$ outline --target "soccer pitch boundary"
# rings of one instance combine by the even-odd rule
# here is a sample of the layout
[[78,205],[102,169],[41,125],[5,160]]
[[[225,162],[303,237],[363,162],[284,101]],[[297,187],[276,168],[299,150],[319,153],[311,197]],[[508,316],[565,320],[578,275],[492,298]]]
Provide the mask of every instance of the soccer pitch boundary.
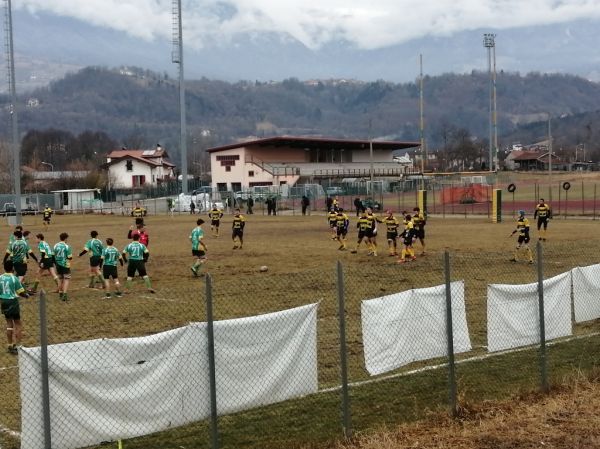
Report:
[[[425,372],[439,370],[447,367],[447,364],[438,364],[397,374],[382,376],[375,379],[371,379],[362,381],[352,382],[347,385],[350,387],[358,387],[400,378],[407,377]],[[456,365],[485,360],[490,358],[519,353],[538,348],[534,345],[529,346],[493,353],[488,353],[483,355],[466,358],[455,362]],[[571,337],[547,343],[547,346],[552,346],[573,341],[600,336],[600,332],[595,332],[589,334]],[[15,438],[20,439],[21,435],[20,432],[9,429],[0,424],[0,434],[5,434]],[[316,395],[331,393],[341,390],[342,386],[338,386],[322,389],[317,392]],[[18,368],[18,366],[14,366],[0,367],[0,371]]]

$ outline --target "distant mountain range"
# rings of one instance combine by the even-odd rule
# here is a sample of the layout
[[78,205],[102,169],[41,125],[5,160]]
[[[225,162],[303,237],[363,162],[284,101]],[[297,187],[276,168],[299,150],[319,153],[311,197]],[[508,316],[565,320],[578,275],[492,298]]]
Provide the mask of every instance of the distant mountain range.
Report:
[[[280,81],[287,78],[310,79],[347,78],[368,81],[383,80],[395,82],[414,81],[419,74],[418,57],[423,53],[425,73],[431,75],[447,73],[469,73],[473,70],[485,71],[487,67],[487,54],[482,44],[482,33],[497,32],[497,70],[522,73],[539,72],[571,73],[592,80],[600,80],[600,55],[597,44],[597,24],[585,20],[559,25],[503,30],[478,30],[462,32],[443,38],[428,37],[403,44],[375,50],[361,50],[343,40],[331,43],[317,50],[311,50],[289,36],[273,33],[243,35],[226,45],[215,45],[198,50],[186,45],[185,50],[186,79],[210,78],[234,82],[239,80]],[[143,67],[158,73],[167,72],[173,77],[178,69],[171,62],[171,42],[166,40],[149,42],[129,36],[125,33],[91,25],[77,20],[45,13],[32,14],[26,10],[20,9],[14,11],[14,36],[17,66],[18,88],[22,91],[45,85],[49,82],[86,66],[118,67],[124,65]]]
[[[411,141],[419,141],[419,89],[416,83],[365,82],[344,80],[301,81],[292,78],[279,82],[228,82],[203,79],[186,82],[187,117],[189,148],[196,151],[249,136],[298,135],[317,135],[339,138],[380,138]],[[87,130],[104,132],[114,140],[130,147],[151,147],[160,142],[177,161],[179,142],[179,101],[177,80],[163,74],[141,69],[110,69],[89,67],[19,97],[19,125],[21,132],[54,128],[78,134]],[[525,144],[544,139],[547,133],[547,113],[551,118],[556,147],[585,143],[591,154],[600,139],[600,84],[570,75],[555,75],[498,73],[498,127],[501,146],[506,147],[517,141]],[[484,148],[489,132],[488,73],[475,72],[467,75],[449,74],[424,78],[425,136],[429,148],[434,150],[447,144],[447,138],[460,129],[467,130],[472,140]],[[0,132],[7,137],[8,109],[3,106]],[[5,96],[0,101],[5,104],[9,101]]]

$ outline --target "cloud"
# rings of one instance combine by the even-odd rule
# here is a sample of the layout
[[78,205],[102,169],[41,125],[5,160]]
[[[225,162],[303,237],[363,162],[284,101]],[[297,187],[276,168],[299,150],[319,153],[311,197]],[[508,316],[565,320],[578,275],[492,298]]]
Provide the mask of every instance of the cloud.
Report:
[[[369,0],[182,0],[184,23],[184,37],[186,46],[198,47],[227,44],[241,36],[271,33],[294,38],[313,50],[332,41],[345,40],[362,49],[377,49],[427,36],[447,36],[460,31],[482,29],[496,30],[563,23],[581,19],[600,19],[600,0]],[[169,40],[173,37],[172,0],[16,0],[15,8],[26,8],[32,12],[46,12],[74,18],[95,25],[121,31],[146,40]]]

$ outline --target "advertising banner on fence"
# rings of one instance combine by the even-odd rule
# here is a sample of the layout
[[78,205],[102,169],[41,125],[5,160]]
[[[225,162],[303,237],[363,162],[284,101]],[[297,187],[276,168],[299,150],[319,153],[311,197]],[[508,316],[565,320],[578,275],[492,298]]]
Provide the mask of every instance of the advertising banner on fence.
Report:
[[600,264],[590,266],[573,268],[572,272],[573,291],[574,307],[575,320],[577,323],[594,320],[600,318]]
[[[539,300],[537,283],[519,285],[501,284],[494,284],[488,285],[487,301],[488,341],[488,351],[493,352],[535,344],[540,342]],[[572,334],[571,312],[571,278],[569,272],[548,279],[543,282],[545,329],[546,340],[551,340]]]
[[[104,339],[48,346],[51,436],[53,447],[65,449],[82,447],[149,434],[207,418],[210,413],[209,380],[206,323],[193,323],[185,327],[145,337],[122,339]],[[214,322],[218,412],[222,414],[276,402],[317,391],[316,322],[317,304],[255,317]],[[44,447],[44,434],[42,408],[41,348],[23,348],[19,360],[22,418],[21,449],[40,449]]]
[[[363,340],[366,368],[371,375],[381,374],[413,362],[448,355],[446,323],[446,289],[444,285],[412,290],[363,301],[361,307]],[[468,352],[471,348],[466,318],[464,298],[464,281],[451,283],[454,344],[455,353]]]

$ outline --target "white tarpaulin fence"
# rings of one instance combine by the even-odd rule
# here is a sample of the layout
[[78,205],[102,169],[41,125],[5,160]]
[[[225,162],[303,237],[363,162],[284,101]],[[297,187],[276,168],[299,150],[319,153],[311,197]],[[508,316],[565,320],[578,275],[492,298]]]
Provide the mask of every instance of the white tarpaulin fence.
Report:
[[[503,284],[494,284],[488,285],[487,301],[487,326],[488,351],[493,352],[535,344],[540,342],[540,329],[538,283],[517,285]],[[568,272],[543,281],[545,331],[546,341],[571,335],[572,331],[571,312],[571,273]]]
[[[207,418],[210,411],[206,323],[193,323],[184,327],[150,336],[138,338],[96,340],[48,346],[51,420],[51,434],[53,447],[65,449],[95,445],[105,441],[135,437],[171,428]],[[214,322],[216,366],[219,371],[217,378],[218,414],[225,414],[316,392],[318,388],[317,377],[316,322],[318,305],[314,304],[285,311],[248,318]],[[22,349],[19,360],[22,418],[21,449],[44,448],[40,357],[41,348]]]
[[[381,374],[413,362],[447,355],[446,312],[446,292],[445,285],[428,288],[416,289],[369,300],[363,301],[361,307],[363,340],[366,368],[371,375]],[[455,354],[470,351],[471,347],[466,318],[464,298],[464,281],[451,282],[453,329]]]
[[575,321],[578,323],[600,318],[600,265],[593,265],[591,266],[574,268],[572,271],[573,281],[573,293]]

